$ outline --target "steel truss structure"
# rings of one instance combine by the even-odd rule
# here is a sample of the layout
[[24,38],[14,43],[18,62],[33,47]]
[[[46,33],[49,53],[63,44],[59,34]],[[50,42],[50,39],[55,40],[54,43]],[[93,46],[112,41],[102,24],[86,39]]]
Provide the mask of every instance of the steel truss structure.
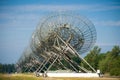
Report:
[[[32,36],[31,42],[29,48],[26,49],[24,53],[21,57],[16,65],[18,71],[27,72],[35,72],[36,74],[39,73],[46,72],[46,73],[53,67],[57,68],[59,70],[69,70],[75,72],[89,72],[87,69],[81,66],[74,60],[73,61],[73,57],[77,57],[78,58],[85,63],[91,68],[91,71],[96,72],[96,71],[85,59],[81,57],[81,54],[86,52],[90,50],[93,46],[96,40],[96,31],[94,26],[91,21],[84,17],[80,16],[77,14],[70,13],[64,12],[61,12],[57,13],[53,13],[50,15],[44,18],[41,21]],[[69,66],[69,67],[64,64],[63,61],[65,61]]]

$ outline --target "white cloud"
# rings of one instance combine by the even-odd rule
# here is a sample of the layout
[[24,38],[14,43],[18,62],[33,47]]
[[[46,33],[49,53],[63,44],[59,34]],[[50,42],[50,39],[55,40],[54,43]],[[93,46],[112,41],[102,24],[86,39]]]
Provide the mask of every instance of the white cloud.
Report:
[[6,13],[4,14],[0,14],[0,18],[1,22],[0,23],[0,27],[5,27],[3,28],[8,27],[16,27],[19,28],[17,27],[22,28],[27,28],[25,27],[29,28],[37,25],[39,20],[40,16],[35,14],[12,14]]
[[21,5],[19,6],[7,6],[0,8],[3,10],[13,10],[17,9],[15,10],[28,11],[42,11],[40,10],[45,11],[54,11],[58,10],[56,11],[63,10],[85,10],[90,8],[91,7],[93,6],[85,5]]
[[88,4],[86,5],[82,4],[84,5],[27,5],[13,6],[5,6],[0,8],[0,10],[12,10],[16,9],[16,10],[31,11],[42,11],[40,10],[47,11],[55,11],[58,10],[56,11],[63,10],[80,10],[95,11],[106,11],[104,10],[108,11],[109,10],[120,9],[120,6],[113,5],[111,6],[97,4],[93,4],[89,5]]
[[120,47],[120,42],[115,42],[117,43],[97,43],[94,45],[103,46],[112,46],[119,45]]
[[120,28],[120,21],[95,21],[94,24],[100,26],[114,26],[112,27],[116,26],[119,26]]
[[[31,25],[32,22],[34,25],[35,21],[37,25],[37,21],[38,22],[40,18],[40,14],[39,14],[34,11],[39,11],[39,13],[43,11],[54,11],[58,10],[56,11],[65,10],[77,10],[92,11],[98,11],[107,10],[120,9],[120,6],[108,6],[96,4],[97,5],[27,5],[11,6],[6,6],[0,7],[1,12],[0,13],[0,18],[1,20],[5,20],[7,22],[5,23],[1,23],[0,26],[24,26],[22,25],[27,26]],[[94,23],[95,25],[104,26],[120,26],[120,21],[95,21]]]

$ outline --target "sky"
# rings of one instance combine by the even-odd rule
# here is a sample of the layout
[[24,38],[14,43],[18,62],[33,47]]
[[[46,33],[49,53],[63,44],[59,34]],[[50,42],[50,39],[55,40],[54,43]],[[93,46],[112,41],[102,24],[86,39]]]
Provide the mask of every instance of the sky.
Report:
[[27,46],[29,45],[32,34],[36,28],[42,16],[50,12],[58,11],[62,11],[62,10],[75,12],[87,17],[88,19],[92,21],[92,22],[95,26],[97,33],[97,39],[95,45],[97,45],[101,48],[102,48],[101,52],[103,53],[108,51],[112,49],[114,45],[116,45],[120,46],[120,1],[118,0],[0,0],[0,63],[4,63],[7,64],[12,63],[16,63],[24,51]]

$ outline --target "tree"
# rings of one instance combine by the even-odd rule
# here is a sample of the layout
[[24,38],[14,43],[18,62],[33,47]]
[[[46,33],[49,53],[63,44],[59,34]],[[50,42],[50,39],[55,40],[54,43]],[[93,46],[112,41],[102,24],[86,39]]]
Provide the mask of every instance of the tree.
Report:
[[120,47],[118,46],[114,46],[113,49],[105,54],[105,58],[100,61],[99,63],[99,67],[103,74],[104,73],[110,73],[110,75],[120,76]]
[[111,60],[112,60],[110,64],[110,75],[120,76],[120,47],[118,46],[114,46],[111,52]]
[[99,62],[99,68],[101,71],[101,73],[105,74],[103,73],[108,72],[108,64],[107,63],[109,59],[108,55],[109,57],[110,52],[106,52],[108,53],[105,53],[104,59],[103,57]]
[[[102,49],[97,46],[96,46],[92,49],[94,50],[91,50],[89,54],[86,56],[85,55],[85,59],[96,71],[98,69],[99,55],[101,50]],[[89,66],[83,63],[80,64],[83,66],[89,70],[91,69],[88,67]]]

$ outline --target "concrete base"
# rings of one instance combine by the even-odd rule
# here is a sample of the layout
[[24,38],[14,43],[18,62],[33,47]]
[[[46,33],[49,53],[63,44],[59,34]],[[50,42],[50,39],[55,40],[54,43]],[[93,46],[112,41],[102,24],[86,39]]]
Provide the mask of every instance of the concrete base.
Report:
[[96,73],[47,73],[45,74],[44,72],[43,76],[46,77],[98,77],[100,76]]

